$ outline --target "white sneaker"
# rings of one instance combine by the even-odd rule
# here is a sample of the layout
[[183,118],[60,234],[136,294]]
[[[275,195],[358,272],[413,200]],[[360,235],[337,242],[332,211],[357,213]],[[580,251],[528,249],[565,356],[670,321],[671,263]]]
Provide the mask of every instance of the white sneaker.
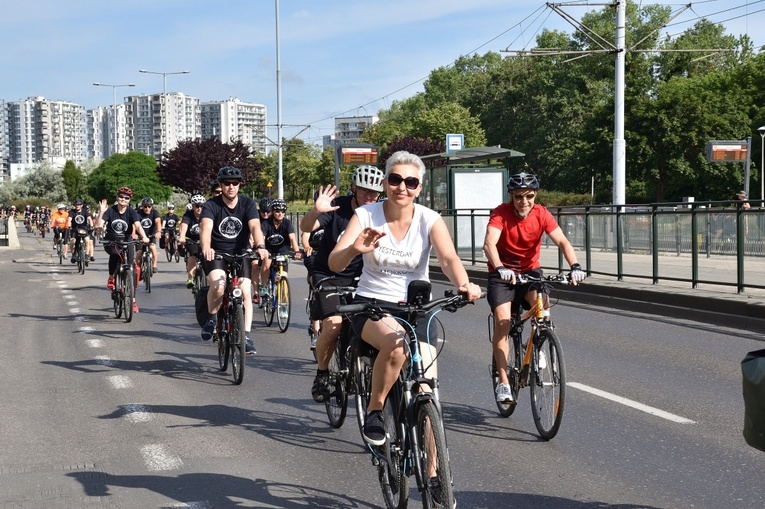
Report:
[[511,389],[509,384],[503,384],[501,383],[497,385],[495,392],[496,392],[496,402],[503,403],[512,404],[514,401]]

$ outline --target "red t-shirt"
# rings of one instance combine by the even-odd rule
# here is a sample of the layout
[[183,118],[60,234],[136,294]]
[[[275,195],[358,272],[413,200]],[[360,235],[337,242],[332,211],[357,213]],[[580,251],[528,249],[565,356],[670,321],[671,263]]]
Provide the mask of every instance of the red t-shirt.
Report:
[[[557,221],[544,206],[536,204],[525,219],[517,216],[512,203],[502,203],[491,212],[488,225],[501,230],[500,236],[496,246],[502,263],[506,267],[518,273],[524,273],[539,267],[540,250],[543,234],[553,232],[558,226]],[[494,267],[489,263],[489,271],[495,271]]]

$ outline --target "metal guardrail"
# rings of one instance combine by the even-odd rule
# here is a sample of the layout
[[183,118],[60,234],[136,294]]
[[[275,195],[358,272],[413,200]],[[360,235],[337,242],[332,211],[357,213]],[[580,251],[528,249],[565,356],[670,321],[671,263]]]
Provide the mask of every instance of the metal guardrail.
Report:
[[[686,282],[694,288],[701,284],[732,286],[740,293],[748,289],[765,289],[765,208],[746,209],[729,201],[719,202],[661,203],[615,207],[610,205],[560,206],[548,207],[579,255],[588,273],[612,277],[620,281],[626,278],[646,279],[655,284],[662,280]],[[463,262],[472,265],[484,264],[483,241],[491,209],[451,209],[440,211],[451,234],[455,247]],[[551,262],[555,257],[543,256],[543,268],[556,270],[567,269],[567,265],[549,238],[545,237],[543,247],[557,251],[557,263]],[[290,214],[299,238],[299,222],[303,214]],[[676,257],[678,262],[670,264],[667,257]],[[729,276],[728,280],[720,276],[722,269]]]
[[0,246],[9,246],[9,227],[8,218],[2,218],[0,221]]
[[[718,285],[735,286],[739,293],[748,288],[765,289],[765,282],[751,276],[747,282],[745,266],[754,266],[753,260],[765,263],[765,209],[757,208],[745,209],[727,202],[692,202],[688,203],[664,203],[615,207],[601,205],[548,207],[577,251],[583,252],[588,273],[616,277],[619,281],[626,277],[649,279],[655,284],[662,280],[688,282],[696,289],[700,283]],[[483,238],[491,209],[441,210],[461,259],[473,265],[486,262],[482,251]],[[721,263],[729,265],[735,262],[735,281],[721,282],[717,276],[702,277],[698,268],[709,268]],[[690,257],[688,276],[682,275],[682,271],[661,271],[659,261],[662,256]],[[624,259],[631,255],[642,255],[650,264],[649,274],[625,270]],[[604,254],[615,261],[615,270],[598,270],[599,260],[605,259]],[[558,254],[558,264],[543,268],[558,269],[566,267],[562,255]],[[544,246],[555,248],[549,238],[545,237]]]

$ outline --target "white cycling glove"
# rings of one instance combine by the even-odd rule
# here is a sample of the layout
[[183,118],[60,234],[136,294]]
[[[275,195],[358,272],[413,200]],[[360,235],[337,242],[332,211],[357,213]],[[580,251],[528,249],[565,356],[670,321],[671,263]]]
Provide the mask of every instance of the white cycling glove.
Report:
[[503,266],[497,268],[497,272],[499,273],[501,280],[506,281],[511,281],[515,273],[511,270]]
[[571,280],[577,283],[581,282],[586,278],[586,274],[582,269],[580,263],[576,263],[571,266],[571,270],[569,276]]

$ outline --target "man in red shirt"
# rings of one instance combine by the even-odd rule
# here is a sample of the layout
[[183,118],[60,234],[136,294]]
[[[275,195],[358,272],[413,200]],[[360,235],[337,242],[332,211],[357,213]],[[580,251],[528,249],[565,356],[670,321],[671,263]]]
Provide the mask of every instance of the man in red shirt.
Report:
[[[545,233],[560,250],[571,268],[571,282],[576,284],[585,278],[573,248],[552,215],[544,206],[535,204],[535,198],[539,188],[539,181],[534,175],[521,173],[510,178],[507,186],[511,201],[500,205],[491,212],[484,243],[484,252],[488,260],[489,273],[487,289],[487,299],[494,315],[493,352],[500,380],[496,389],[496,400],[502,403],[513,403],[513,395],[507,380],[508,338],[514,308],[518,309],[524,298],[532,306],[536,298],[536,292],[529,284],[516,286],[516,274],[530,274],[538,277],[543,275],[539,263],[542,238]],[[550,307],[546,300],[545,306]]]

